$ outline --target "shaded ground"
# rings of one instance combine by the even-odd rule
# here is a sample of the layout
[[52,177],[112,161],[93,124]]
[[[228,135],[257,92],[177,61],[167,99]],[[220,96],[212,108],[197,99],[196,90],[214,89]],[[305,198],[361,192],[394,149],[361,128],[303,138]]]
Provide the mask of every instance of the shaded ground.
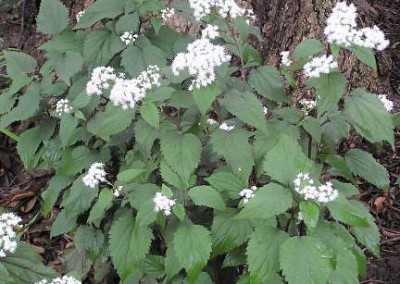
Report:
[[[61,271],[62,267],[61,262],[63,251],[72,244],[72,240],[67,234],[53,239],[49,238],[50,227],[57,213],[57,208],[47,217],[40,216],[40,194],[45,187],[52,172],[36,171],[27,174],[23,169],[15,151],[15,143],[0,134],[0,206],[7,207],[18,213],[23,217],[25,223],[34,220],[24,236],[27,241],[34,245],[44,258],[47,264]],[[361,283],[381,283],[400,284],[400,192],[399,188],[400,176],[400,128],[395,131],[396,143],[395,152],[386,146],[379,152],[370,144],[357,136],[353,136],[347,141],[343,141],[343,149],[357,147],[367,149],[390,171],[391,187],[387,192],[383,192],[360,180],[360,185],[363,191],[359,198],[369,206],[376,219],[382,235],[381,249],[381,258],[377,259],[371,256],[368,259],[368,275]],[[399,111],[400,107],[400,0],[355,0],[354,2],[360,10],[361,14],[370,22],[378,24],[392,43],[388,49],[378,55],[379,75],[383,85],[376,88],[385,92],[395,103],[395,111]],[[4,41],[4,46],[20,48],[42,61],[42,56],[37,49],[47,38],[35,32],[34,21],[37,8],[35,0],[5,1],[0,1],[0,36]],[[88,4],[90,0],[84,1],[64,1],[71,9],[73,15]],[[13,130],[17,133],[23,132],[29,125],[24,122],[14,126]],[[71,15],[71,22],[75,17]]]

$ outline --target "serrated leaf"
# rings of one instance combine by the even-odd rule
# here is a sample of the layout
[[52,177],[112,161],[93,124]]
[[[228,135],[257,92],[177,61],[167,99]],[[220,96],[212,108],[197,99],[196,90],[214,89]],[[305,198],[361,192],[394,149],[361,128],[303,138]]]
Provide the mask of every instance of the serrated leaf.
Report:
[[263,105],[256,97],[253,93],[247,92],[240,92],[236,90],[232,90],[225,97],[223,101],[223,105],[226,109],[237,117],[244,122],[249,124],[264,132],[267,132],[265,117],[263,110]]
[[214,188],[223,195],[231,199],[237,199],[240,191],[247,187],[247,181],[245,181],[233,174],[228,172],[218,172],[213,174],[205,180]]
[[306,156],[298,143],[295,139],[285,134],[280,134],[278,142],[270,149],[265,157],[263,164],[263,168],[265,172],[275,180],[287,185],[291,184],[296,177],[300,172],[309,172],[313,165],[312,161]]
[[69,11],[60,1],[56,0],[42,0],[40,5],[40,9],[36,20],[38,29],[41,32],[47,34],[55,35],[59,33],[65,29],[68,25],[69,19]]
[[225,158],[227,165],[231,168],[232,172],[244,178],[247,178],[252,170],[254,163],[254,156],[252,146],[248,142],[249,137],[249,133],[243,129],[237,128],[229,132],[227,132],[220,130],[216,131],[211,138],[211,142],[213,151]]
[[359,283],[358,279],[357,266],[357,261],[355,255],[351,251],[347,249],[348,250],[343,250],[339,252],[336,258],[337,264],[334,271],[329,275],[329,283],[333,284],[338,283],[342,283],[353,284]]
[[137,210],[139,210],[142,205],[149,200],[153,200],[154,197],[156,193],[160,191],[159,187],[153,184],[133,184],[130,186],[125,186],[126,190],[130,191],[129,196],[130,205]]
[[98,0],[86,9],[84,13],[77,24],[73,29],[81,29],[89,27],[96,23],[98,21],[107,18],[111,19],[116,17],[124,12],[125,8],[125,1],[105,0]]
[[213,246],[213,256],[222,254],[242,245],[245,241],[246,242],[253,230],[254,225],[247,220],[235,220],[234,217],[237,211],[234,209],[229,209],[223,212],[215,212],[213,222],[211,229],[211,234]]
[[358,149],[352,149],[347,152],[345,156],[345,161],[347,165],[354,174],[359,176],[363,178],[369,182],[375,185],[379,188],[383,188],[388,187],[390,182],[388,173],[385,167],[378,163],[371,154],[362,150]]
[[279,271],[279,264],[278,260],[279,256],[279,249],[281,245],[289,236],[287,233],[268,226],[258,227],[250,236],[250,239],[248,243],[246,254],[248,258],[248,262],[250,274],[250,283],[264,283],[277,272]]
[[102,231],[90,226],[79,226],[75,234],[74,239],[75,246],[80,250],[86,253],[92,261],[95,261],[100,252],[103,247],[105,239],[104,235]]
[[176,274],[178,274],[182,267],[176,264],[180,263],[179,262],[178,258],[176,256],[172,246],[168,246],[166,253],[165,264],[165,271],[167,275],[168,280],[169,279],[173,278]]
[[155,204],[154,206],[154,202],[152,199],[147,201],[141,205],[136,216],[136,224],[139,226],[146,226],[151,224],[156,220],[157,216],[158,213],[154,211]]
[[267,219],[283,213],[292,206],[293,199],[290,190],[279,185],[274,183],[270,183],[256,190],[255,195],[246,203],[244,207],[234,219]]
[[345,92],[346,82],[344,75],[337,71],[333,71],[328,74],[323,74],[317,78],[309,78],[307,81],[307,85],[315,88],[316,90],[317,103],[318,117],[322,116],[326,112],[333,111],[337,110],[337,104]]
[[366,217],[363,213],[363,211],[357,210],[357,208],[353,206],[353,204],[343,197],[340,197],[335,200],[327,203],[326,205],[330,212],[333,218],[344,223],[354,227],[367,227],[368,223]]
[[86,34],[76,33],[69,29],[66,29],[61,33],[52,38],[50,41],[47,41],[39,48],[48,52],[54,51],[59,52],[69,52],[67,51],[81,53],[83,48],[83,42]]
[[21,73],[30,73],[34,71],[37,65],[37,61],[31,56],[25,53],[21,52],[8,50],[4,50],[3,53],[6,64],[6,67],[8,75],[12,77],[14,79],[18,77]]
[[197,278],[201,270],[207,263],[210,256],[211,250],[211,241],[210,234],[208,230],[202,226],[198,225],[185,225],[179,227],[174,235],[173,244],[174,251],[180,265],[187,271],[192,283]]
[[150,247],[153,236],[151,229],[146,226],[139,226],[135,223],[135,219],[129,214],[125,214],[115,221],[113,223],[110,230],[109,240],[110,244],[110,254],[114,265],[123,282],[135,269],[140,267],[140,263],[148,252]]
[[160,121],[159,113],[157,108],[153,103],[149,102],[145,102],[141,105],[140,109],[140,113],[145,121],[155,128],[159,129],[159,119]]
[[[83,54],[84,61],[90,65],[95,67],[107,65],[107,64],[112,57],[119,52],[124,49],[124,45],[120,39],[118,35],[115,34],[104,28],[101,28],[94,31],[90,32],[86,38],[84,43]],[[99,3],[98,1],[95,3]]]
[[316,39],[307,39],[303,41],[295,48],[295,49],[292,55],[293,59],[304,58],[306,58],[323,51],[325,46],[318,40]]
[[41,194],[41,196],[43,200],[42,208],[44,215],[47,215],[51,210],[58,198],[61,191],[67,187],[72,183],[73,179],[73,177],[69,177],[60,175],[56,175],[51,178],[51,179],[49,184],[45,191]]
[[1,283],[14,284],[28,284],[35,283],[44,279],[52,279],[58,277],[58,273],[54,270],[50,268],[43,265],[42,260],[38,253],[30,246],[23,242],[19,242],[16,252],[3,258],[0,265],[0,274],[3,274],[2,267],[6,271],[9,277],[6,281]]
[[309,228],[315,228],[319,219],[320,214],[320,210],[318,206],[315,202],[309,201],[304,201],[300,202],[300,211],[302,214],[304,222],[307,226]]
[[283,85],[283,80],[279,72],[275,68],[268,66],[263,66],[254,70],[250,75],[249,82],[252,87],[261,95],[271,100],[278,102],[287,102],[288,98],[284,90]]
[[103,137],[108,137],[120,133],[129,127],[134,117],[134,112],[131,110],[124,110],[119,107],[115,106],[111,103],[108,103],[104,112],[98,112],[88,121],[87,126],[88,131],[98,136]]
[[83,66],[83,59],[80,53],[72,51],[68,51],[64,53],[56,52],[48,52],[47,55],[49,62],[53,65],[56,72],[61,79],[68,85],[70,85],[70,78],[81,70]]
[[377,66],[375,56],[372,49],[370,48],[363,47],[354,45],[354,46],[349,47],[348,49],[352,51],[355,56],[363,63],[375,70],[377,70]]
[[389,114],[380,100],[376,95],[369,93],[362,89],[357,89],[352,91],[351,95],[346,97],[345,101],[344,114],[347,119],[357,131],[361,135],[371,142],[380,142],[384,140],[388,141],[394,150],[394,142],[393,123]]
[[333,269],[330,264],[330,257],[326,247],[322,242],[315,238],[306,236],[302,237],[294,237],[290,238],[283,243],[280,248],[279,259],[280,265],[286,280],[290,284],[311,284],[309,283],[318,284],[327,283],[329,274]]
[[178,203],[179,204],[175,204],[175,206],[173,208],[173,212],[176,217],[182,222],[185,220],[186,214],[184,206],[182,204]]
[[216,84],[212,84],[205,87],[197,88],[196,88],[192,91],[194,100],[202,115],[205,115],[212,104],[220,92],[219,88]]
[[91,209],[90,212],[89,216],[87,220],[87,223],[96,223],[100,221],[105,214],[108,209],[111,208],[113,199],[113,191],[110,189],[105,188],[101,190],[98,199]]
[[322,134],[322,128],[318,120],[312,117],[308,116],[307,116],[303,122],[302,126],[304,127],[304,128],[318,144],[319,143],[321,142]]
[[139,176],[146,172],[146,170],[144,169],[128,169],[120,172],[117,177],[117,180],[123,183],[130,183],[136,180],[138,176]]
[[329,173],[332,175],[337,175],[342,176],[349,180],[350,181],[355,182],[355,180],[349,168],[346,164],[345,159],[338,155],[327,155],[325,159],[326,163],[331,166],[331,169],[329,169]]
[[352,184],[350,183],[344,183],[334,179],[330,181],[333,183],[333,187],[338,190],[339,194],[340,194],[347,197],[350,196],[356,195],[360,193],[358,188]]
[[341,112],[337,112],[332,115],[329,116],[329,121],[326,123],[322,125],[322,129],[324,136],[325,141],[329,147],[332,152],[334,152],[336,145],[339,140],[347,137],[350,130],[350,126],[347,122],[346,119]]
[[63,233],[67,233],[71,231],[76,227],[77,223],[77,217],[79,216],[72,214],[67,214],[66,210],[64,208],[57,216],[54,222],[51,227],[50,238],[63,234]]
[[194,135],[190,133],[182,134],[174,132],[170,132],[161,138],[161,149],[163,156],[170,167],[180,176],[185,179],[189,179],[190,176],[196,168],[199,163],[202,149],[202,145],[199,139]]
[[209,186],[196,186],[198,187],[191,188],[188,193],[189,196],[196,205],[209,207],[221,211],[225,209],[225,204],[222,198],[218,192],[213,188]]
[[71,139],[75,130],[78,125],[78,119],[68,114],[63,114],[61,118],[60,124],[59,137],[60,135],[61,145],[64,147],[68,146]]
[[142,264],[141,268],[145,274],[155,278],[160,278],[164,277],[165,273],[165,269],[164,262],[165,264],[164,257],[163,257],[159,255],[150,255],[145,258],[145,259]]

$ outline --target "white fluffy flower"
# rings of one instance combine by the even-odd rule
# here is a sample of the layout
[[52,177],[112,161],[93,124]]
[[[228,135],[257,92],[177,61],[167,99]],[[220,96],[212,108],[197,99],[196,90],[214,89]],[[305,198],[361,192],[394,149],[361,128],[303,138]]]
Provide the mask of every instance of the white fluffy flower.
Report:
[[155,212],[162,212],[167,216],[171,214],[172,207],[175,205],[175,200],[170,199],[163,195],[163,193],[159,192],[158,191],[153,199],[153,201],[155,206],[154,209]]
[[171,68],[174,75],[177,76],[181,70],[188,69],[189,74],[195,77],[192,83],[189,87],[189,90],[198,89],[213,83],[215,80],[215,73],[214,68],[219,66],[226,62],[230,62],[231,56],[226,53],[224,47],[219,45],[213,45],[208,39],[202,38],[203,39],[198,39],[188,45],[187,49],[188,53],[178,53],[171,65]]
[[242,197],[243,203],[247,203],[250,199],[254,197],[255,192],[257,189],[257,187],[255,186],[253,186],[249,189],[246,188],[241,191],[240,191],[239,195]]
[[389,44],[389,40],[386,39],[384,33],[376,26],[372,27],[374,28],[364,28],[356,32],[353,41],[354,44],[359,46],[376,49],[380,51],[384,50]]
[[223,123],[219,126],[219,130],[220,129],[224,131],[228,132],[232,131],[235,127],[234,125],[228,126],[225,122]]
[[207,120],[207,124],[212,125],[214,125],[218,123],[217,121],[211,118],[208,118]]
[[50,282],[47,280],[42,280],[35,283],[36,284],[81,284],[82,282],[70,276],[62,276],[64,277],[59,277],[54,279]]
[[13,213],[4,213],[0,215],[0,258],[5,257],[7,253],[15,253],[17,246],[16,231],[15,233],[14,228],[22,221],[20,217]]
[[70,103],[68,99],[60,99],[56,104],[56,110],[55,110],[57,114],[61,116],[64,113],[71,113],[73,109],[70,105]]
[[289,58],[289,51],[282,51],[281,53],[280,51],[281,59],[281,64],[288,67],[289,66],[293,63],[292,62]]
[[303,112],[307,115],[316,107],[316,101],[314,100],[302,99],[298,102],[301,104],[302,108],[301,108]]
[[337,68],[338,66],[337,62],[334,59],[332,55],[327,56],[323,54],[323,56],[314,58],[309,62],[304,65],[304,72],[307,77],[320,77],[320,73],[328,74],[333,68]]
[[332,187],[332,183],[328,182],[318,187],[314,184],[314,180],[310,177],[308,173],[300,173],[293,182],[295,187],[295,191],[299,194],[302,195],[305,200],[314,200],[322,203],[326,203],[335,200],[338,196],[338,191]]
[[199,21],[205,16],[210,14],[214,8],[220,16],[224,18],[230,17],[235,18],[241,16],[246,16],[247,20],[249,21],[254,18],[254,14],[252,10],[245,9],[238,6],[234,0],[189,0],[189,5],[193,10],[193,14],[197,21]]
[[213,25],[212,25],[209,24],[202,32],[202,38],[209,39],[214,39],[219,36],[218,27]]
[[119,186],[114,189],[114,194],[113,192],[114,197],[118,197],[120,196],[123,189],[123,186]]
[[268,108],[264,106],[263,109],[264,116],[265,115],[267,115],[269,111],[269,109]]
[[165,22],[175,14],[175,9],[173,8],[165,8],[160,11],[161,18],[163,22]]
[[134,32],[124,32],[120,37],[121,41],[125,43],[126,45],[130,45],[131,43],[135,42],[138,37],[138,35],[133,33]]
[[82,179],[84,184],[89,187],[91,188],[95,188],[100,182],[102,182],[106,181],[106,173],[104,169],[104,165],[103,163],[95,162],[90,167],[87,173]]
[[114,73],[114,69],[112,67],[108,67],[100,66],[101,67],[96,67],[92,72],[90,81],[87,83],[86,87],[86,91],[88,95],[100,95],[102,94],[102,90],[111,88],[110,87],[110,81],[114,81],[117,77]]
[[381,94],[379,95],[378,96],[380,100],[381,100],[384,105],[384,106],[388,112],[391,112],[393,109],[393,102],[388,99],[387,96],[388,95]]
[[76,16],[76,22],[78,23],[80,19],[83,15],[85,12],[85,10],[81,10],[83,11],[78,12]]
[[116,106],[122,106],[123,109],[134,108],[137,102],[141,101],[145,97],[147,90],[149,90],[154,86],[160,86],[161,77],[160,70],[157,66],[151,65],[136,78],[127,80],[121,77],[117,78],[115,81],[115,83],[110,92],[110,99],[114,104]]

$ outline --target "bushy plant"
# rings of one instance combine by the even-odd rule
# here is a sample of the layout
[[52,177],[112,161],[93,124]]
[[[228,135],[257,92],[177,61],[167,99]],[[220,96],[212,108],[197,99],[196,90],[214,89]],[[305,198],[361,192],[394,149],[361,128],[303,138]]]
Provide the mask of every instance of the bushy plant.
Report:
[[[338,152],[338,143],[354,131],[377,146],[387,142],[394,148],[393,124],[391,116],[381,98],[359,87],[347,93],[345,80],[335,60],[345,48],[366,64],[376,70],[373,48],[381,50],[388,44],[377,27],[357,30],[355,6],[339,3],[328,20],[327,45],[315,39],[305,40],[291,53],[283,51],[281,67],[264,66],[260,54],[248,41],[249,36],[263,40],[253,23],[254,17],[251,11],[239,7],[232,1],[173,1],[170,7],[157,0],[98,0],[79,15],[78,23],[70,27],[67,8],[57,0],[42,0],[37,22],[39,31],[52,37],[40,47],[47,59],[39,68],[35,59],[21,52],[5,51],[6,66],[13,85],[0,96],[0,130],[19,120],[30,120],[36,123],[18,137],[17,150],[27,170],[53,168],[55,173],[42,195],[42,213],[47,216],[60,197],[61,210],[51,228],[51,238],[68,232],[74,235],[75,257],[84,259],[85,267],[75,267],[83,279],[90,268],[98,282],[115,269],[122,283],[296,283],[358,283],[358,276],[366,274],[366,260],[362,247],[379,257],[379,232],[367,208],[352,197],[360,192],[356,183],[359,176],[382,190],[389,187],[389,172],[362,148]],[[196,32],[180,33],[173,24],[179,20]]]

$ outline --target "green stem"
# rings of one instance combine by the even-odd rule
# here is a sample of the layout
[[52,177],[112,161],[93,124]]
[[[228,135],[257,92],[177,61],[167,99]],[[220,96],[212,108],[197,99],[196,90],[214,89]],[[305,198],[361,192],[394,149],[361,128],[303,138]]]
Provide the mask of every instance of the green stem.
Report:
[[10,138],[16,141],[17,142],[19,142],[20,138],[20,137],[12,132],[5,128],[1,129],[0,128],[0,132],[4,134]]

